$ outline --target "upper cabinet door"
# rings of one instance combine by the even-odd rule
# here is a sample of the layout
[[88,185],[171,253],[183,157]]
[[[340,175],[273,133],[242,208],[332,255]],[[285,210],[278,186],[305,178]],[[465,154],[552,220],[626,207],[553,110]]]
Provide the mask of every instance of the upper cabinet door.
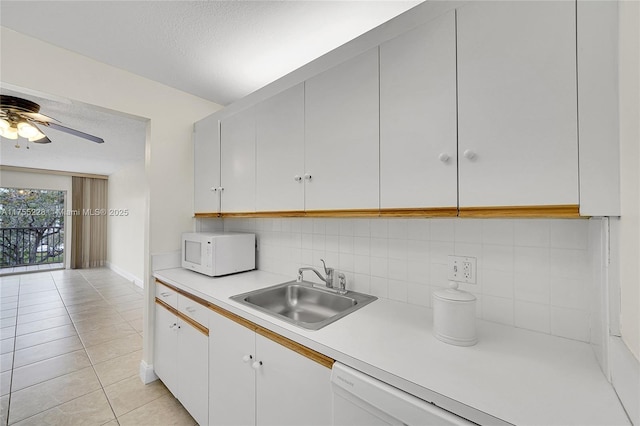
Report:
[[303,181],[304,169],[304,84],[299,84],[261,103],[256,106],[256,150],[257,154],[256,171],[256,211],[304,211],[304,185]]
[[307,80],[305,88],[305,210],[379,209],[379,141],[378,48],[375,48]]
[[210,213],[219,211],[220,163],[220,145],[218,123],[217,118],[210,116],[195,123],[194,128],[194,211],[197,213]]
[[578,171],[575,1],[497,1],[472,3],[457,10],[459,134],[459,204],[461,208],[473,206],[509,206],[578,204]]
[[443,16],[380,45],[380,208],[441,207],[457,207],[456,68],[455,12],[451,11]]
[[222,120],[220,125],[221,145],[221,184],[222,188],[221,199],[221,211],[226,212],[255,212],[256,159],[255,140],[255,109],[252,107]]

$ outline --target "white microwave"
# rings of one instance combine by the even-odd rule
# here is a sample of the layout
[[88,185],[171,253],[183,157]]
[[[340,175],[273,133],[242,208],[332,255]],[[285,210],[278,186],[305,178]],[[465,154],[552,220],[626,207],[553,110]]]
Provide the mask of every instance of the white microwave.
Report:
[[255,269],[255,234],[245,233],[217,232],[182,233],[182,267],[210,276],[220,276]]

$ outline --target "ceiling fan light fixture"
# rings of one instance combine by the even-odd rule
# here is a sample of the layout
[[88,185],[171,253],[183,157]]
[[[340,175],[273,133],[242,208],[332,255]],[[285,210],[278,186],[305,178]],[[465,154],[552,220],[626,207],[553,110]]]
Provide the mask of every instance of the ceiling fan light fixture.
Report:
[[0,129],[8,129],[11,125],[11,123],[7,120],[3,118],[0,118]]
[[14,140],[18,139],[18,130],[16,127],[10,126],[6,128],[0,126],[0,136],[4,137],[8,139]]
[[28,141],[31,142],[38,141],[46,137],[46,135],[45,135],[38,130],[36,128],[36,132],[38,132],[33,136],[28,138]]
[[18,123],[17,128],[19,136],[23,137],[28,139],[33,137],[40,133],[35,127],[26,121],[22,121]]

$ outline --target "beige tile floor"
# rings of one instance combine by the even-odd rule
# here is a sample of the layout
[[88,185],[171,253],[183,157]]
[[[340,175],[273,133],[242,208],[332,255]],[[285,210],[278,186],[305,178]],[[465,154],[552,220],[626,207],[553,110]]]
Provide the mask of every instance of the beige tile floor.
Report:
[[139,364],[142,356],[142,290],[108,269],[101,268],[85,270],[61,270],[0,277],[0,330],[1,334],[0,375],[0,413],[2,425],[184,425],[192,426],[197,424],[159,380],[145,386],[138,377]]

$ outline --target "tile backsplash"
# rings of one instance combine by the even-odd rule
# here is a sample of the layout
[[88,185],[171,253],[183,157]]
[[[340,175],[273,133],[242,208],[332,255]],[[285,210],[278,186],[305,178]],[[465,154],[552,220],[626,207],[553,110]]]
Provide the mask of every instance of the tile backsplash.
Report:
[[[299,266],[321,267],[321,258],[347,276],[347,288],[402,302],[431,307],[431,295],[434,290],[447,286],[447,255],[454,255],[477,257],[477,284],[461,284],[460,288],[477,295],[477,318],[587,342],[590,338],[590,293],[592,289],[589,249],[589,220],[533,219],[385,219],[262,218],[235,219],[201,219],[198,230],[217,230],[255,232],[258,240],[257,269],[295,277]],[[312,273],[304,279],[313,279]]]

